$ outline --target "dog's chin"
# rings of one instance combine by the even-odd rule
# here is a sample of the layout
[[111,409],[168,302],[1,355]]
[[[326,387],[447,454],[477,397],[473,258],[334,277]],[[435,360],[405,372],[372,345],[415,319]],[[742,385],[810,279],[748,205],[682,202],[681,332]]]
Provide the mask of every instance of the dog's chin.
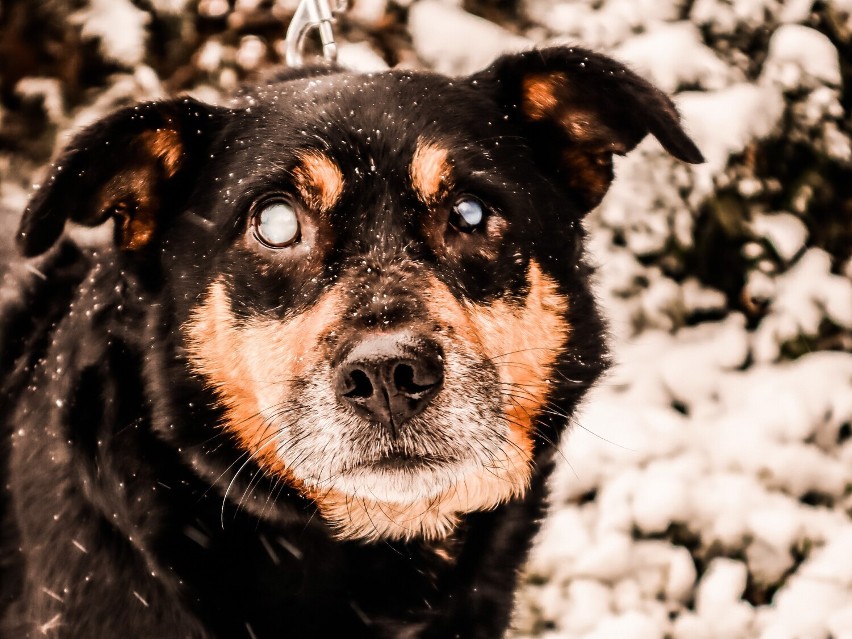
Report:
[[414,504],[434,499],[445,493],[463,480],[466,475],[472,471],[471,463],[442,460],[432,457],[424,457],[392,455],[383,458],[362,463],[338,474],[327,486],[347,496],[360,499],[402,505]]

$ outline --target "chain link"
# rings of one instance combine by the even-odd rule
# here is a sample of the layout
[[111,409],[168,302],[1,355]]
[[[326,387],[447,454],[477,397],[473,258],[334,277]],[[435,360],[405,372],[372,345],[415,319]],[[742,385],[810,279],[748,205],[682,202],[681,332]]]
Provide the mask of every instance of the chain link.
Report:
[[302,52],[308,35],[312,30],[317,29],[322,46],[322,55],[328,62],[335,62],[337,58],[337,45],[335,41],[332,25],[335,21],[335,16],[348,8],[347,0],[301,0],[288,28],[286,36],[286,62],[289,67],[301,67],[304,63]]

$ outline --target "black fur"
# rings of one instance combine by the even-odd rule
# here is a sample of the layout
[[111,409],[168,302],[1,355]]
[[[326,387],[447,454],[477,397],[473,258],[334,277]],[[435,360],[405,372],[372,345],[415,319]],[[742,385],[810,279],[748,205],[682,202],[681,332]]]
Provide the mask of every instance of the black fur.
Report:
[[[121,110],[80,133],[25,211],[17,241],[29,261],[13,265],[5,276],[0,323],[2,451],[0,512],[0,637],[28,637],[348,637],[495,639],[505,632],[511,615],[516,578],[540,519],[555,445],[579,399],[605,368],[602,324],[589,289],[590,270],[583,260],[581,220],[589,205],[575,187],[565,188],[559,150],[577,144],[555,123],[529,120],[521,110],[521,81],[526,74],[558,71],[582,89],[582,109],[594,109],[618,139],[609,140],[615,153],[628,150],[650,131],[681,160],[699,161],[701,156],[680,128],[671,102],[650,85],[606,58],[578,49],[554,49],[504,57],[480,75],[453,81],[431,74],[396,72],[365,76],[325,68],[289,75],[251,93],[229,110],[182,99]],[[308,308],[327,287],[363,263],[385,264],[389,255],[406,255],[408,283],[429,271],[458,298],[479,304],[524,297],[527,265],[534,258],[570,301],[567,321],[573,331],[569,346],[559,357],[550,406],[537,420],[533,482],[525,496],[488,511],[468,513],[448,539],[374,542],[337,541],[310,501],[248,465],[218,427],[223,415],[215,395],[188,368],[179,330],[215,276],[224,274],[237,316],[294,314]],[[319,256],[268,264],[251,251],[234,249],[254,200],[271,188],[287,188],[286,165],[304,148],[315,148],[338,162],[348,182]],[[418,219],[427,213],[408,185],[408,162],[421,135],[449,147],[456,173],[470,176],[455,188],[486,200],[510,225],[492,260],[461,250],[440,258],[418,235]],[[178,131],[183,155],[176,174],[156,166],[157,225],[152,240],[139,250],[85,246],[62,234],[67,219],[94,227],[116,212],[101,205],[98,190],[114,175],[136,170],[139,134],[165,127]],[[383,308],[371,309],[369,296],[351,298],[361,326],[403,323],[418,313],[417,298],[401,288]]]

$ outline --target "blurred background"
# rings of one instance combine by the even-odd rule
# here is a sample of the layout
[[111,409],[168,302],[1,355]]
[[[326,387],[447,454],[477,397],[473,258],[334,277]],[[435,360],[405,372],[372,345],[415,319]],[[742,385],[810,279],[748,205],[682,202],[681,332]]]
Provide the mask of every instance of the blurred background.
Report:
[[[616,164],[617,180],[602,205],[587,218],[598,291],[609,321],[616,366],[575,418],[553,486],[552,509],[526,571],[516,610],[514,637],[645,639],[852,639],[852,139],[852,0],[355,0],[335,25],[342,65],[367,72],[395,66],[464,74],[480,69],[502,52],[556,43],[577,44],[611,54],[673,95],[707,162],[694,168],[671,160],[653,139]],[[242,83],[283,62],[283,37],[297,5],[296,0],[0,0],[0,263],[12,257],[11,238],[20,212],[51,158],[74,131],[122,105],[184,92],[220,104]]]

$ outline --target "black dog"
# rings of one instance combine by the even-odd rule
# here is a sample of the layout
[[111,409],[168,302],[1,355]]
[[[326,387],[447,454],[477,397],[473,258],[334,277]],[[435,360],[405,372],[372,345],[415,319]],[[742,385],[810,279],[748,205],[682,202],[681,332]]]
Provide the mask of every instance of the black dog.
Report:
[[[1,348],[3,443],[2,637],[276,637],[498,638],[510,621],[516,577],[539,521],[555,447],[579,399],[605,368],[602,324],[590,293],[580,220],[601,200],[612,178],[612,155],[627,153],[649,132],[682,161],[699,162],[702,156],[682,130],[674,106],[661,92],[608,58],[579,49],[556,48],[503,57],[482,73],[460,79],[402,71],[363,75],[322,67],[292,73],[222,109],[187,99],[144,104],[117,112],[76,136],[24,213],[17,242],[29,261],[12,266],[3,299]],[[114,218],[114,244],[93,248],[62,234],[67,220],[92,227]]]

